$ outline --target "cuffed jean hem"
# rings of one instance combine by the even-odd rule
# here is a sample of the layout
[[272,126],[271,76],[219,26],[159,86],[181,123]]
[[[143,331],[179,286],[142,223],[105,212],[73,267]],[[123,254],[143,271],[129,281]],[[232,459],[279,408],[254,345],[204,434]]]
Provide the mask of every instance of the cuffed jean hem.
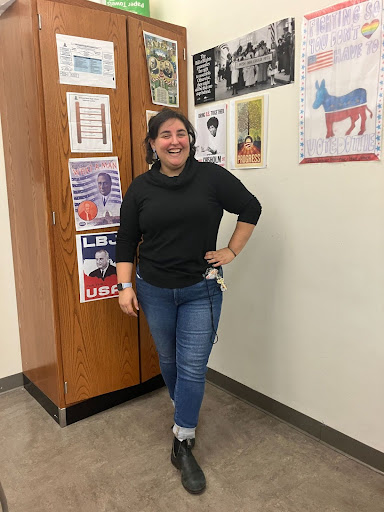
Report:
[[175,437],[181,442],[187,439],[194,439],[195,437],[195,432],[196,428],[189,428],[181,427],[179,426],[175,423],[173,427],[173,432]]

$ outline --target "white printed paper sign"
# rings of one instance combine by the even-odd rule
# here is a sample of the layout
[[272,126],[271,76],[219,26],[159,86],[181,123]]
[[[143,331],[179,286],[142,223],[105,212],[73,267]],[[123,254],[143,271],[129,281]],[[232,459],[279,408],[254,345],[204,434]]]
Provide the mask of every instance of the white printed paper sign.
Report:
[[60,34],[56,34],[59,74],[61,84],[78,85],[116,89],[114,55],[114,47],[113,42],[97,40]]
[[67,92],[67,103],[71,151],[74,153],[84,152],[85,153],[112,153],[111,115],[110,117],[110,103],[108,95],[88,94],[73,93]]

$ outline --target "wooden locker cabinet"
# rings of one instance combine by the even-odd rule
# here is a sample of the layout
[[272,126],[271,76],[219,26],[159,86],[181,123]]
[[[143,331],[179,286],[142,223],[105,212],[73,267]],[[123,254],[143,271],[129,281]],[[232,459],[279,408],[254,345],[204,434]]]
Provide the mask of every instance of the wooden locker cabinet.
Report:
[[[145,319],[141,312],[137,320],[122,314],[116,298],[80,304],[76,244],[76,234],[68,167],[68,158],[118,156],[123,195],[134,177],[148,169],[142,142],[146,133],[146,110],[159,110],[163,108],[152,104],[148,80],[142,30],[178,41],[178,53],[180,110],[187,114],[186,33],[184,28],[83,0],[17,0],[0,18],[0,107],[3,134],[23,369],[26,388],[62,426],[70,423],[162,385],[157,356]],[[56,42],[56,33],[114,42],[116,89],[59,84]],[[113,153],[70,153],[66,92],[109,95],[111,115]],[[118,228],[101,228],[86,232],[114,231]]]

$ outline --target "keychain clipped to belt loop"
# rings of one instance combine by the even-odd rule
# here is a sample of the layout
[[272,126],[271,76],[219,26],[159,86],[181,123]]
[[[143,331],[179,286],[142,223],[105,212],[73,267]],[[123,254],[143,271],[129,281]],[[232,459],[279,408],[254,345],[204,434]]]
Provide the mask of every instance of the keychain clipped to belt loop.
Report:
[[213,267],[209,267],[205,272],[204,276],[206,277],[204,278],[210,280],[215,279],[220,286],[221,291],[223,292],[227,290],[227,287],[224,281],[224,277],[220,275],[218,269]]

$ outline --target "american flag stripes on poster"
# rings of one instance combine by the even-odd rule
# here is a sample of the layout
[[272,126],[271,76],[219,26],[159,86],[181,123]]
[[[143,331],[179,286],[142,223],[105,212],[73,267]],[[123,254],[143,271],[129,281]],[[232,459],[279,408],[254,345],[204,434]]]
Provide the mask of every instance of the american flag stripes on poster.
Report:
[[308,64],[307,68],[308,72],[314,71],[325,67],[332,66],[333,62],[333,51],[331,50],[332,51],[322,52],[318,54],[309,56],[308,59]]
[[384,48],[382,18],[382,0],[350,0],[307,15],[304,19],[301,57],[300,62],[301,79],[300,88],[299,141],[299,162],[303,163],[380,160],[381,143],[384,72]]

